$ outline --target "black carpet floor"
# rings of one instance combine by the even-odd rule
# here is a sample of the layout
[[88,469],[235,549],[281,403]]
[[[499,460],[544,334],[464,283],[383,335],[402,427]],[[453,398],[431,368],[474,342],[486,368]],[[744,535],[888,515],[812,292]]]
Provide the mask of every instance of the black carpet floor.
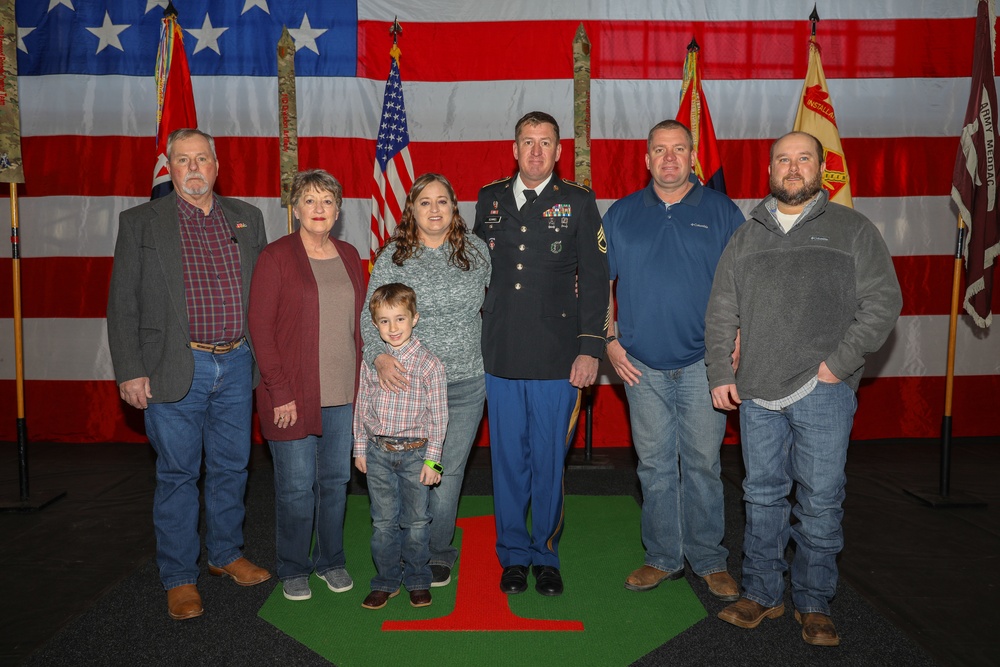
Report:
[[[143,445],[34,445],[32,449],[32,493],[37,499],[65,489],[67,496],[39,513],[0,515],[0,564],[6,601],[0,610],[0,664],[55,665],[324,665],[326,661],[256,616],[276,582],[246,589],[204,574],[198,584],[207,605],[204,617],[181,623],[169,620],[154,564],[150,511],[153,483],[152,453]],[[902,488],[936,485],[936,445],[932,443],[855,443],[849,457],[845,528],[847,546],[841,560],[842,579],[832,611],[844,642],[836,649],[805,646],[789,612],[748,632],[718,621],[714,615],[724,606],[695,581],[691,582],[709,617],[633,664],[645,667],[664,665],[998,665],[1000,654],[990,634],[997,619],[991,601],[1000,581],[996,560],[1000,557],[1000,447],[995,443],[956,444],[952,488],[976,494],[991,503],[985,509],[935,510],[914,503]],[[574,451],[566,477],[568,494],[639,496],[631,450],[598,450],[590,463]],[[246,537],[248,557],[270,568],[274,558],[271,460],[264,447],[254,447],[248,486]],[[742,475],[739,447],[724,447],[723,457],[730,569],[738,577],[743,514],[738,483]],[[467,473],[466,494],[491,494],[488,450],[476,450]],[[11,444],[0,446],[0,481],[4,493],[12,499],[17,493],[16,454]],[[510,656],[489,656],[480,665],[530,664]],[[351,493],[365,493],[361,482],[354,480]]]

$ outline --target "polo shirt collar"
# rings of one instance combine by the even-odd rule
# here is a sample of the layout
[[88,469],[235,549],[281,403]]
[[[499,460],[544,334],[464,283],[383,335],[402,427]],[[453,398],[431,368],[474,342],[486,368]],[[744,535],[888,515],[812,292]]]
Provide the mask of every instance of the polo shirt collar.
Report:
[[[692,173],[689,177],[689,181],[694,185],[684,196],[678,204],[683,204],[697,207],[700,203],[703,193],[704,186],[701,185],[696,176]],[[651,179],[643,193],[643,203],[648,207],[663,206],[665,203],[660,198],[655,191],[653,182]]]

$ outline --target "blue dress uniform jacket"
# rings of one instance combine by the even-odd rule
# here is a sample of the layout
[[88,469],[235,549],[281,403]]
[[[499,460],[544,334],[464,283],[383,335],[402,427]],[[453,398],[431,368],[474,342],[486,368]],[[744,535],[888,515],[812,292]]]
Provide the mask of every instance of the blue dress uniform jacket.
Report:
[[483,307],[483,352],[486,372],[497,377],[516,379],[568,379],[574,359],[581,354],[602,358],[605,345],[604,335],[608,325],[608,265],[601,219],[593,192],[584,186],[554,176],[534,201],[519,212],[513,194],[514,177],[499,180],[480,189],[473,232],[485,241],[490,250],[493,267],[491,282]]

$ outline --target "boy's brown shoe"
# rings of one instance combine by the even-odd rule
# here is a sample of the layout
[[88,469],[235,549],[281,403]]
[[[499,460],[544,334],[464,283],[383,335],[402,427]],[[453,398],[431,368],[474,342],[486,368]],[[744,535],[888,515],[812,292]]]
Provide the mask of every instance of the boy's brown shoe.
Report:
[[432,602],[432,598],[429,590],[423,589],[425,590],[415,590],[409,592],[410,602],[413,607],[425,607],[430,606]]
[[362,603],[362,607],[369,609],[376,610],[385,607],[389,599],[398,595],[400,593],[398,588],[395,592],[389,592],[378,590],[372,590]]

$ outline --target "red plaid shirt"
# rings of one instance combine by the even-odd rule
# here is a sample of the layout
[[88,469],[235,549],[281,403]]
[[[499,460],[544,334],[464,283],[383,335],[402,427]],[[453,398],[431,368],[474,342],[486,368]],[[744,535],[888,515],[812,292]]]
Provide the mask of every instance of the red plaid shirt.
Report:
[[368,438],[377,435],[407,438],[427,438],[426,459],[441,461],[442,447],[447,428],[447,381],[444,367],[440,360],[421,345],[414,335],[399,351],[385,344],[385,351],[398,359],[405,366],[409,389],[395,393],[381,389],[375,369],[368,363],[361,364],[360,385],[354,409],[354,457],[365,457]]
[[210,344],[228,343],[242,338],[244,334],[244,317],[241,294],[242,277],[239,250],[232,231],[216,198],[208,216],[200,208],[177,196],[177,202],[183,263],[187,313],[192,341]]

